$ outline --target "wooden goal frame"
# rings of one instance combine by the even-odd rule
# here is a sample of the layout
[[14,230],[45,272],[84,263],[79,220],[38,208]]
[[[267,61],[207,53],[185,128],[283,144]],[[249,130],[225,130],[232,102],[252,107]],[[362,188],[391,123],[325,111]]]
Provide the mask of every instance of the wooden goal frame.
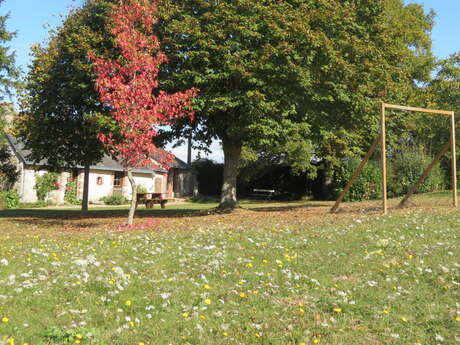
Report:
[[450,138],[449,142],[445,144],[430,164],[424,171],[420,177],[408,193],[401,201],[398,206],[402,207],[407,201],[416,191],[424,181],[436,164],[446,152],[450,149],[452,153],[451,167],[452,173],[452,181],[453,203],[454,207],[458,208],[457,185],[456,148],[455,129],[455,114],[453,111],[437,110],[381,103],[380,126],[380,133],[365,156],[331,209],[332,213],[337,211],[340,204],[370,158],[377,148],[381,147],[382,196],[382,202],[383,214],[387,214],[388,210],[387,199],[386,143],[386,127],[385,123],[386,119],[386,109],[390,109],[417,112],[446,115],[450,116]]

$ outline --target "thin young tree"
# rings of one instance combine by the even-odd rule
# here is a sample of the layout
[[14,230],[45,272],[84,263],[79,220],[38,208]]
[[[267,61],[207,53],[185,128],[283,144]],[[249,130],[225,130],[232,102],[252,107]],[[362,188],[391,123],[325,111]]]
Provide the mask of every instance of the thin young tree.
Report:
[[132,199],[128,219],[129,226],[133,223],[137,197],[135,181],[133,177],[133,169],[143,167],[160,167],[168,170],[172,158],[171,154],[156,147],[154,140],[157,133],[155,126],[168,124],[173,120],[182,117],[194,118],[191,108],[191,101],[198,91],[192,89],[172,94],[159,90],[160,85],[158,75],[160,66],[167,61],[167,57],[160,49],[160,42],[153,32],[153,26],[157,20],[156,14],[157,8],[156,3],[145,0],[124,0],[111,12],[110,16],[113,23],[111,30],[120,53],[118,58],[114,59],[99,58],[90,51],[89,56],[93,62],[97,77],[96,82],[96,88],[104,105],[108,108],[118,127],[115,132],[98,134],[98,138],[127,171],[132,191]]

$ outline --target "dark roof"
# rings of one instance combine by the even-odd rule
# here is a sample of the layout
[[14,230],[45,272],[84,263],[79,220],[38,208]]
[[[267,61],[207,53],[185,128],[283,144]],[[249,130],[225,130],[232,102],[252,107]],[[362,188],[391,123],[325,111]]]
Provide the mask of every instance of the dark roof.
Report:
[[[47,166],[47,161],[48,160],[44,159],[38,162],[33,161],[29,158],[31,151],[25,148],[22,142],[21,142],[14,137],[10,135],[6,135],[6,139],[16,156],[26,165],[43,166]],[[104,155],[102,161],[96,164],[91,166],[90,169],[104,170],[117,171],[123,171],[124,169],[119,163],[108,155]],[[189,169],[189,166],[184,162],[178,158],[174,156],[174,160],[172,164],[171,163],[171,168],[184,169]],[[133,169],[133,172],[142,173],[151,173],[152,171],[163,172],[166,170],[162,169],[153,169],[141,168],[139,169]],[[83,168],[83,166],[77,166],[74,168]]]

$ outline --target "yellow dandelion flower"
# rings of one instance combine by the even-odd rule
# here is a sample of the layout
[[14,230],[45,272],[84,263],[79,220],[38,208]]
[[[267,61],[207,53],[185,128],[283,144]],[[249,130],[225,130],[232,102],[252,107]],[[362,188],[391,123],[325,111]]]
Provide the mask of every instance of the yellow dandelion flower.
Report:
[[81,341],[77,339],[76,341],[75,339],[75,344],[80,344],[81,342]]
[[308,345],[304,342],[303,342],[298,345]]
[[253,293],[254,294],[256,295],[260,293],[259,292],[258,290],[254,290]]
[[132,305],[132,301],[128,300],[126,302],[125,300],[125,305],[129,307],[130,306]]
[[75,283],[76,285],[80,285],[81,283],[80,279],[79,281],[78,279]]
[[204,289],[210,289],[210,286],[208,284],[204,284],[203,288],[204,286]]
[[129,323],[132,328],[136,327],[135,326],[135,323],[132,321],[129,322]]
[[299,308],[299,312],[300,314],[304,314],[305,312],[303,308]]
[[138,345],[145,345],[145,343],[143,342],[139,342]]
[[388,315],[390,312],[390,310],[388,309],[384,309],[383,312],[384,314]]
[[455,320],[458,322],[460,322],[460,316],[457,316]]
[[9,318],[5,317],[4,317],[1,319],[2,323],[8,323],[9,322]]
[[400,321],[407,322],[408,322],[407,318],[403,317],[399,318],[402,320]]
[[78,333],[75,337],[78,339],[83,339],[83,335],[79,334]]
[[228,335],[228,333],[227,332],[223,332],[223,336],[227,337]]
[[15,339],[11,337],[8,339],[8,345],[15,345]]
[[186,312],[185,312],[181,314],[184,318],[186,318],[190,315]]
[[240,297],[245,298],[246,296],[247,295],[243,292],[240,292],[239,295]]
[[320,343],[320,339],[316,338],[314,340],[313,338],[313,343],[316,344]]
[[261,334],[259,333],[255,333],[255,336],[258,338],[262,337],[261,336]]
[[333,311],[337,313],[341,313],[342,311],[342,309],[340,308],[334,308]]
[[211,303],[211,299],[208,298],[204,300],[204,303],[208,305],[212,304]]

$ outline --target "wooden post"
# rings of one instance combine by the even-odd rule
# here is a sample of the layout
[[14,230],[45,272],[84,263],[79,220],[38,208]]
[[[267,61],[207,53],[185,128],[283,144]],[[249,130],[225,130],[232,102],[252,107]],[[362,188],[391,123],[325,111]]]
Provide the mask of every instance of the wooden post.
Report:
[[382,182],[382,197],[383,213],[387,215],[387,178],[386,155],[386,135],[385,112],[386,108],[391,109],[417,112],[448,115],[451,116],[451,127],[450,142],[445,145],[438,154],[430,165],[425,170],[415,185],[400,203],[399,206],[403,206],[406,201],[410,198],[431,171],[434,166],[450,146],[452,153],[452,177],[453,203],[455,207],[458,207],[457,186],[456,150],[455,127],[455,114],[451,111],[420,108],[381,103],[381,116],[380,120],[381,128],[380,134],[370,149],[346,186],[330,211],[335,213],[343,199],[367,162],[372,154],[380,142],[382,151],[381,156]]
[[387,182],[386,159],[386,137],[385,114],[385,108],[386,104],[382,103],[381,108],[381,133],[380,137],[381,141],[381,158],[382,180],[382,198],[383,214],[386,215],[387,213]]
[[455,127],[455,115],[453,111],[451,114],[451,151],[452,157],[451,161],[452,173],[452,180],[453,200],[453,204],[456,209],[458,207],[457,188],[457,178],[456,157],[456,148]]
[[398,206],[399,207],[403,207],[407,200],[416,192],[419,187],[424,181],[431,171],[436,164],[441,158],[449,149],[451,146],[451,141],[450,141],[444,145],[441,150],[435,157],[433,161],[430,164],[424,171],[413,187],[412,187],[408,193],[401,201]]
[[372,155],[375,151],[380,142],[380,134],[373,143],[371,147],[365,156],[347,184],[344,189],[339,196],[334,205],[329,212],[333,213],[336,211],[351,187],[354,183],[364,167]]

